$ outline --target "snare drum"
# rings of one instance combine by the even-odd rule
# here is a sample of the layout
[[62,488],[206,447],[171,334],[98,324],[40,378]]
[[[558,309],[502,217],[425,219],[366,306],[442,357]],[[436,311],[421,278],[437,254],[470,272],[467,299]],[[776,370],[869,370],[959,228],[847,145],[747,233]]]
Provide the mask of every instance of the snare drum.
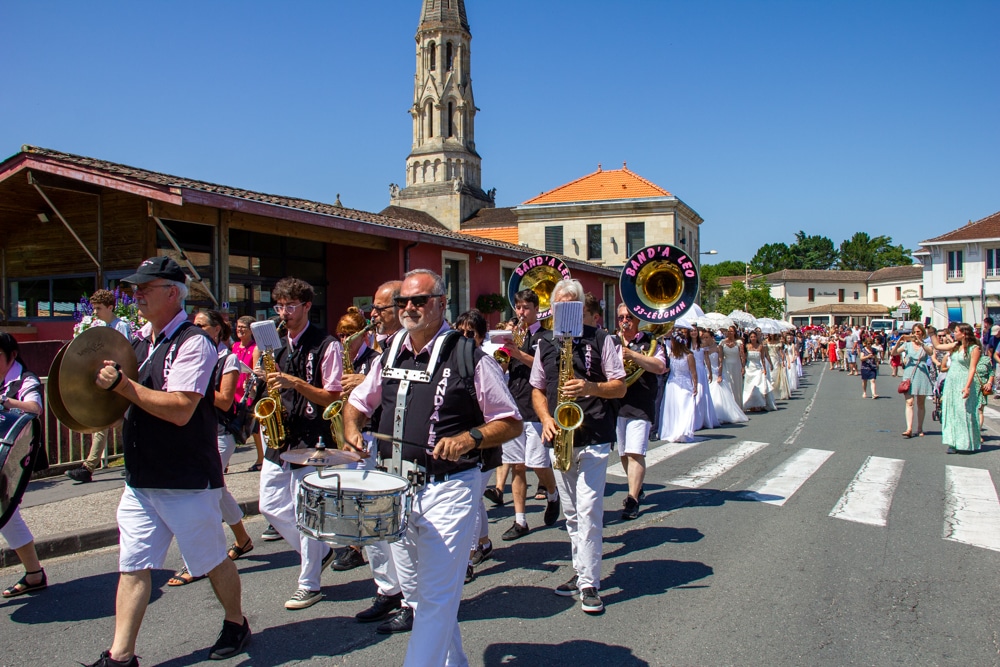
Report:
[[401,477],[377,470],[351,470],[338,468],[310,473],[305,476],[299,486],[296,505],[297,528],[309,537],[332,544],[363,546],[383,541],[393,542],[401,538],[406,531],[412,500],[409,481]]

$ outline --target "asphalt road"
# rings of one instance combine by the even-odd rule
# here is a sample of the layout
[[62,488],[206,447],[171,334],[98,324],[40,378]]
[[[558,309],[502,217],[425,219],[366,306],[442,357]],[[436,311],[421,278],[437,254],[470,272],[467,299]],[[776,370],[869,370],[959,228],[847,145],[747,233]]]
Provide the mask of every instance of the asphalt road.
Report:
[[[749,424],[700,433],[707,439],[679,452],[676,445],[656,445],[647,477],[647,500],[637,521],[619,521],[625,479],[610,475],[606,503],[602,596],[607,607],[603,616],[586,616],[573,600],[552,595],[551,589],[570,577],[568,539],[560,527],[538,529],[513,544],[498,540],[513,518],[511,505],[490,511],[491,533],[498,548],[466,590],[460,614],[464,646],[473,665],[993,665],[1000,663],[996,616],[1000,510],[993,481],[1000,460],[995,439],[975,456],[948,456],[928,412],[924,438],[901,439],[903,403],[893,380],[882,378],[882,400],[861,400],[858,379],[810,366],[801,393],[775,413],[753,416]],[[310,609],[289,613],[281,605],[295,589],[297,558],[284,544],[257,541],[255,550],[240,562],[245,606],[255,634],[248,653],[227,662],[233,665],[348,665],[384,667],[402,664],[407,636],[380,636],[352,619],[374,593],[367,569],[324,573],[324,600]],[[0,665],[69,665],[94,660],[112,639],[117,550],[112,548],[46,562],[51,585],[47,593],[0,603]],[[174,590],[165,586],[169,571],[158,571],[137,651],[144,665],[200,665],[221,626],[221,612],[206,581]],[[530,502],[529,525],[541,526],[542,502]],[[969,475],[989,482],[986,495],[963,482]],[[0,570],[0,580],[7,586],[20,573]],[[249,521],[251,535],[260,535],[262,519]]]

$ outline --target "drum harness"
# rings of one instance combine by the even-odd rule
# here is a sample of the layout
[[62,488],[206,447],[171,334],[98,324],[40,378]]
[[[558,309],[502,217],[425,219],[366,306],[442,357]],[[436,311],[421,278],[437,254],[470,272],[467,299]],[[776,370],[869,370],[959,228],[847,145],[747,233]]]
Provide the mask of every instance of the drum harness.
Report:
[[[462,345],[467,339],[454,330],[443,333],[435,341],[426,370],[405,369],[394,367],[405,336],[396,336],[392,343],[386,363],[382,370],[382,378],[400,380],[394,408],[392,454],[388,467],[388,472],[407,479],[411,485],[412,493],[416,494],[427,484],[428,478],[426,466],[402,459],[402,444],[420,445],[404,441],[404,430],[407,399],[411,383],[427,384],[431,382],[445,344],[451,336],[460,336],[457,344]],[[459,354],[460,377],[464,379],[472,376],[474,372],[473,345],[466,342]],[[431,451],[427,449],[425,456]]]

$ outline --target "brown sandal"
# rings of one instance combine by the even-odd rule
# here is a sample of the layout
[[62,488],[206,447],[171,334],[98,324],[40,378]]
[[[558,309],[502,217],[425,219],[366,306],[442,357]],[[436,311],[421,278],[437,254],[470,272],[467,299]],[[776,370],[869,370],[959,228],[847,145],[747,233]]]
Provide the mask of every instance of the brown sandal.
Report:
[[239,558],[252,551],[254,547],[252,539],[248,539],[247,543],[243,546],[241,546],[237,543],[234,542],[232,546],[229,548],[228,555],[229,559],[233,561],[238,560]]

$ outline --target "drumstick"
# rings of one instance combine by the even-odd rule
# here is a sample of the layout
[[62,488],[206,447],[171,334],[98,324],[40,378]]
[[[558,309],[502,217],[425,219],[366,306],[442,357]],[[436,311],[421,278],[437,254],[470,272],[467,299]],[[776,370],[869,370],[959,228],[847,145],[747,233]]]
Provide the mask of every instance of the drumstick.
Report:
[[[402,445],[420,448],[429,453],[434,451],[434,448],[428,447],[424,445],[396,438],[390,435],[374,432],[370,432],[370,435],[376,439],[388,442],[394,443],[398,442]],[[455,462],[478,462],[479,458],[471,458],[463,455]]]

